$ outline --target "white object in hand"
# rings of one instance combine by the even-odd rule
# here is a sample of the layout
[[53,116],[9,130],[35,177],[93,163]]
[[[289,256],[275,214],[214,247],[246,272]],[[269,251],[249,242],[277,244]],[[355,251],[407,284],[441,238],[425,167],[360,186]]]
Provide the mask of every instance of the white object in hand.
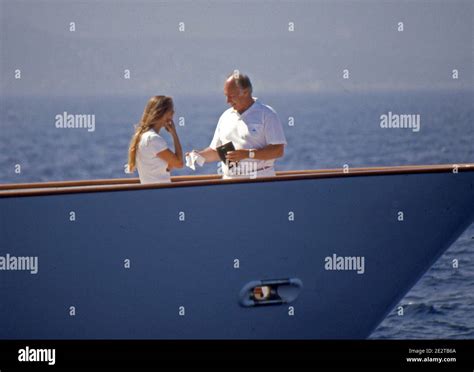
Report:
[[196,169],[195,163],[196,165],[196,162],[199,166],[203,166],[203,165],[205,162],[205,158],[196,151],[193,151],[186,155],[186,166],[194,170]]

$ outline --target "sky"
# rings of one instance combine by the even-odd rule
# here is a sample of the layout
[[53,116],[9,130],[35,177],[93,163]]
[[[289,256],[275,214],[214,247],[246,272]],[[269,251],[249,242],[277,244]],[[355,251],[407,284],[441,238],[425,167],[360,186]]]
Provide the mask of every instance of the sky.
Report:
[[[40,95],[63,96],[186,94],[196,95],[219,92],[227,75],[236,69],[249,74],[256,90],[267,93],[295,92],[394,91],[415,90],[470,89],[474,86],[473,1],[267,1],[263,0],[249,1],[144,1],[106,0],[86,1],[0,0],[0,95]],[[452,79],[452,69],[459,70],[459,79]],[[343,69],[349,70],[349,79],[343,79]],[[15,70],[21,70],[21,79],[15,79]],[[123,78],[126,69],[130,70],[130,79]],[[403,22],[403,32],[398,31],[399,22]],[[70,31],[71,22],[75,23],[75,31]]]

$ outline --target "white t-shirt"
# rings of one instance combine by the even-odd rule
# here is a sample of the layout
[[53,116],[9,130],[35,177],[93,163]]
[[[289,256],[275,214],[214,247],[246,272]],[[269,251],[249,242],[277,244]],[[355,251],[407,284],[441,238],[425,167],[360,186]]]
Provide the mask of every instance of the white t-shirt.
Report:
[[[214,136],[209,147],[213,149],[228,142],[233,142],[235,149],[260,149],[271,144],[287,144],[281,123],[276,112],[269,106],[261,103],[254,97],[255,102],[244,112],[240,115],[235,109],[230,108],[223,113],[220,118],[217,125]],[[240,161],[238,167],[228,168],[227,165],[222,163],[222,170],[225,178],[235,178],[248,175],[250,170],[250,176],[255,169],[258,174],[272,175],[268,173],[269,168],[274,173],[273,167],[275,159],[267,160],[245,159]]]
[[139,175],[140,181],[142,184],[149,183],[164,183],[171,182],[170,173],[167,169],[168,165],[165,161],[158,157],[157,154],[168,148],[165,140],[157,133],[152,128],[150,130],[142,134],[137,151],[136,158],[136,164]]

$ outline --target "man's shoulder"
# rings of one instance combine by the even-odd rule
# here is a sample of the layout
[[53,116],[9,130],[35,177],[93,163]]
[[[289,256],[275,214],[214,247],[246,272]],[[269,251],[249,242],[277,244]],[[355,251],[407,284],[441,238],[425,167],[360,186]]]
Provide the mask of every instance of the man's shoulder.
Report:
[[258,105],[257,108],[265,113],[276,115],[277,115],[276,110],[275,112],[274,108],[269,105],[263,103],[258,100],[255,103]]
[[232,114],[234,111],[235,110],[231,107],[230,107],[224,111],[221,116],[228,115]]
[[232,107],[229,108],[222,113],[219,119],[219,121],[220,121],[227,118],[231,117],[234,111]]

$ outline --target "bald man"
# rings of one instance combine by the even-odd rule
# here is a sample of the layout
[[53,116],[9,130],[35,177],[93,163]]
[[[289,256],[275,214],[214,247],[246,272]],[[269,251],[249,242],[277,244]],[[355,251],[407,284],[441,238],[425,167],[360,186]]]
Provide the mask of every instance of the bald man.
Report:
[[209,147],[198,152],[209,162],[220,161],[216,148],[229,142],[233,143],[235,150],[227,153],[225,163],[221,162],[218,172],[223,174],[223,179],[270,177],[275,175],[274,164],[276,159],[283,156],[285,144],[287,144],[281,123],[275,111],[269,106],[265,105],[252,95],[252,85],[248,76],[238,72],[234,72],[226,80],[224,86],[224,93],[227,98],[227,102],[231,107],[222,114],[218,122],[213,138]]

